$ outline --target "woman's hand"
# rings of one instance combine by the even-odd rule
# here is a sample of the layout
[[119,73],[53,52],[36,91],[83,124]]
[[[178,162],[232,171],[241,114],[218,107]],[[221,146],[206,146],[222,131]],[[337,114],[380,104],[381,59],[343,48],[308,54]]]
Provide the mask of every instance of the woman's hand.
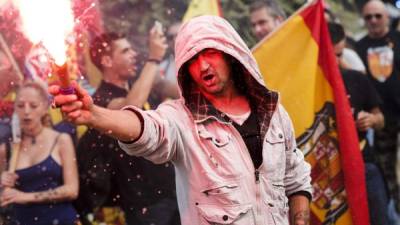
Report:
[[6,172],[1,173],[1,177],[0,186],[3,187],[10,187],[10,188],[14,187],[16,182],[18,178],[18,175],[15,173],[13,173],[5,171]]
[[0,205],[3,207],[13,203],[21,204],[25,204],[30,202],[31,195],[28,193],[19,191],[19,190],[12,188],[5,188],[2,192],[0,198]]

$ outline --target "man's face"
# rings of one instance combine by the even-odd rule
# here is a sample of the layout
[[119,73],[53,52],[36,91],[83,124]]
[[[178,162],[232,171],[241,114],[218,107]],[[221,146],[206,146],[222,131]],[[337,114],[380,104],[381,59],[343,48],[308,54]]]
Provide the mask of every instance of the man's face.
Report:
[[124,39],[115,40],[112,45],[112,49],[113,49],[111,57],[111,68],[114,72],[115,73],[122,77],[127,79],[131,76],[135,76],[136,74],[136,60],[137,54],[133,49],[131,45],[127,39],[123,38]]
[[264,7],[252,12],[250,16],[250,20],[253,34],[257,37],[258,40],[260,40],[276,29],[278,25],[282,22],[282,19],[275,17],[271,16],[268,12],[267,8]]
[[188,68],[192,78],[198,86],[203,94],[215,96],[222,95],[233,85],[230,78],[231,69],[224,55],[221,51],[214,49],[206,49],[201,52],[188,61]]
[[364,6],[362,14],[365,21],[368,32],[371,37],[381,37],[385,35],[387,33],[389,24],[389,19],[388,14],[383,3],[378,1],[372,1],[370,2],[369,2]]
[[340,61],[343,54],[343,50],[345,47],[345,39],[342,40],[336,44],[334,46],[334,50],[336,57],[336,58],[338,65],[340,65]]

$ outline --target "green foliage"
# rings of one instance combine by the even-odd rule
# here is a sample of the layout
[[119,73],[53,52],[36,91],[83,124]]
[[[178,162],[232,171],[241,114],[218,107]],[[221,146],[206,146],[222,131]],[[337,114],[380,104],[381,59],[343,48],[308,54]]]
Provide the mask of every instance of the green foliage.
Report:
[[[147,33],[153,24],[155,20],[159,20],[166,28],[175,21],[180,21],[185,12],[190,0],[100,0],[101,9],[103,13],[106,30],[115,32],[126,33],[139,49],[144,50],[146,46],[146,39]],[[249,20],[249,5],[255,0],[220,0],[224,16],[236,29],[249,46],[253,46],[256,42],[254,36],[252,35]],[[354,0],[329,0],[327,1],[335,10],[337,9],[345,20],[357,21],[355,12]],[[277,0],[288,15],[290,15],[304,4],[307,0]]]

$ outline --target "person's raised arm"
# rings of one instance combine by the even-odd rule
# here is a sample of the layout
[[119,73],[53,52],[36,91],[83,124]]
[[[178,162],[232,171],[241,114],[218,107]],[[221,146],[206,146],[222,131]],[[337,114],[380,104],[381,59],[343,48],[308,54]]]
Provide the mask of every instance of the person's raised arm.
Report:
[[113,100],[109,103],[108,108],[113,109],[120,109],[127,105],[132,105],[136,106],[140,108],[145,104],[149,96],[155,80],[158,73],[159,63],[163,58],[167,48],[166,39],[163,33],[159,31],[155,26],[150,30],[149,37],[149,57],[144,66],[136,82],[135,82],[125,98],[118,98]]
[[54,105],[60,107],[64,116],[69,121],[79,125],[87,125],[107,134],[119,140],[128,142],[137,139],[141,133],[142,125],[141,119],[134,113],[130,111],[120,110],[113,110],[104,108],[94,105],[91,96],[75,82],[71,82],[75,90],[75,94],[69,95],[62,95],[60,92],[60,87],[56,85],[50,87],[49,91],[54,97]]

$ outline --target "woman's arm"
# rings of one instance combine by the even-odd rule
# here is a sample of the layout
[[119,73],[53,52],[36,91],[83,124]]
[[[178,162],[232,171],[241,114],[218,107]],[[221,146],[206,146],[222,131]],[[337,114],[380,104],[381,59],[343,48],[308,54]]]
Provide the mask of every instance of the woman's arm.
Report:
[[1,201],[1,205],[4,206],[13,203],[25,204],[29,203],[50,202],[56,202],[76,199],[78,195],[78,187],[79,185],[76,158],[74,149],[71,138],[66,134],[61,134],[56,147],[57,147],[59,151],[63,174],[63,185],[53,189],[41,192],[34,192],[30,193],[22,192],[18,190],[11,188],[4,191],[2,195]]
[[74,147],[71,138],[66,134],[61,134],[58,141],[57,146],[59,153],[62,167],[63,177],[63,185],[51,190],[40,192],[35,192],[30,194],[29,202],[47,202],[58,201],[73,200],[77,198],[79,185],[77,168],[77,164],[76,160]]

